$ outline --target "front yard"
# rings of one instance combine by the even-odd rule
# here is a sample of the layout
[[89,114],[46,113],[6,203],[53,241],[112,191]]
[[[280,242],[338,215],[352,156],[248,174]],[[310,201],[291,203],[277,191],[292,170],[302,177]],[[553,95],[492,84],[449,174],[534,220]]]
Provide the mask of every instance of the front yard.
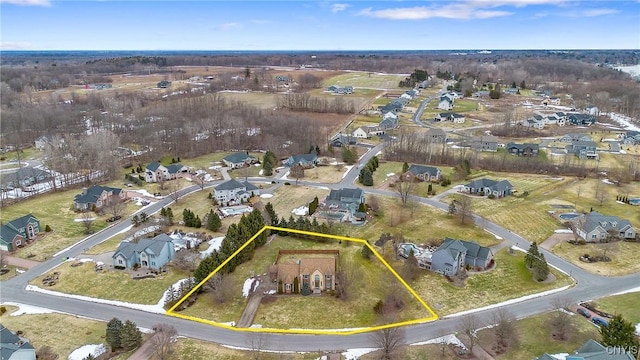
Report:
[[292,185],[283,185],[276,190],[271,198],[261,198],[260,202],[264,204],[270,201],[279,217],[287,219],[292,215],[292,210],[303,206],[307,206],[317,196],[321,203],[324,199],[329,194],[329,190],[320,188],[300,185],[293,185],[296,182],[289,180]]
[[[640,249],[640,243],[634,242],[629,242],[620,241],[616,242],[599,244],[573,245],[568,243],[560,243],[552,248],[552,252],[578,266],[593,273],[606,276],[620,276],[635,273],[640,271],[640,263],[635,256],[629,256],[629,254],[637,254]],[[586,254],[593,256],[597,256],[604,255],[605,251],[607,256],[612,260],[608,262],[601,262],[589,263],[578,260],[580,257]]]

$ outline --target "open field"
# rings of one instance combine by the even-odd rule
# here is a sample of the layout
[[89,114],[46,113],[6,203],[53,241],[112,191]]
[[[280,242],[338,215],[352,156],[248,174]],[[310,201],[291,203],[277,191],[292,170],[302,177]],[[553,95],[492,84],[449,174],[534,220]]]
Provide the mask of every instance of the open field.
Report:
[[74,350],[86,344],[100,344],[105,342],[104,337],[106,329],[106,323],[68,315],[55,313],[45,314],[28,314],[16,316],[10,316],[17,308],[13,306],[7,306],[7,312],[0,317],[1,324],[13,331],[23,331],[23,337],[28,338],[36,350],[44,346],[50,346],[53,350],[53,352],[59,355],[59,359],[67,359],[68,355]]
[[[213,174],[213,173],[218,172],[209,168],[215,165],[224,166],[222,162],[223,158],[228,155],[233,153],[231,152],[215,152],[210,154],[204,155],[198,157],[186,159],[186,158],[181,159],[181,163],[186,166],[195,168],[196,169],[204,169]],[[250,155],[261,161],[265,153],[255,152],[249,152]]]
[[[381,209],[376,216],[364,226],[354,226],[346,224],[338,224],[338,233],[367,240],[372,243],[379,239],[383,233],[389,232],[393,235],[402,235],[406,241],[413,242],[419,244],[442,241],[445,237],[449,237],[464,240],[473,240],[484,246],[494,245],[499,242],[493,235],[474,225],[460,225],[458,220],[443,212],[422,204],[408,204],[407,208],[403,208],[399,199],[379,196],[376,197]],[[369,203],[372,195],[367,195],[367,201]],[[413,206],[413,216],[411,213]]]
[[290,180],[292,185],[288,185],[282,186],[275,191],[272,198],[266,199],[261,199],[261,202],[265,204],[271,202],[278,216],[287,219],[292,215],[292,210],[301,206],[306,206],[317,196],[320,201],[321,201],[328,195],[329,191],[328,189],[322,189],[314,187],[298,185],[294,185],[296,180]]
[[271,93],[255,92],[228,92],[222,91],[218,93],[224,98],[236,100],[250,105],[257,108],[267,110],[271,110],[276,107],[278,102],[277,98],[282,95],[275,94]]
[[509,254],[505,248],[495,255],[496,268],[487,272],[471,275],[466,281],[465,288],[458,288],[451,284],[441,275],[424,270],[424,275],[412,284],[417,293],[429,304],[433,307],[434,311],[440,316],[450,315],[468,309],[478,308],[516,298],[553,289],[572,284],[572,279],[551,267],[550,271],[557,279],[550,283],[539,283],[533,280],[532,274],[526,267],[524,263],[524,253],[517,252],[513,255]]
[[[618,276],[630,274],[640,271],[640,264],[634,256],[629,256],[629,254],[636,254],[640,249],[640,243],[618,241],[618,242],[598,244],[574,245],[567,243],[560,243],[552,248],[552,252],[578,266],[591,272],[606,276]],[[578,258],[585,254],[596,256],[603,255],[606,250],[606,256],[612,258],[610,262],[585,263]]]
[[[92,261],[79,266],[71,267],[72,261],[68,261],[51,271],[56,271],[60,272],[58,284],[46,288],[50,290],[70,294],[74,294],[98,298],[129,302],[140,304],[157,304],[165,291],[173,284],[189,275],[181,272],[178,268],[169,268],[168,274],[148,279],[133,280],[129,274],[124,271],[116,270],[110,270],[104,273],[95,272]],[[42,287],[42,280],[47,274],[30,281],[32,285]]]
[[323,87],[327,87],[331,85],[346,86],[352,86],[356,88],[383,89],[391,90],[401,92],[405,91],[398,87],[399,82],[407,77],[407,75],[393,74],[386,74],[374,73],[370,74],[366,72],[347,72],[349,73],[342,74],[323,81]]
[[347,169],[345,166],[340,167],[338,166],[320,166],[314,168],[305,170],[304,175],[306,176],[302,179],[306,181],[311,181],[319,183],[339,183],[342,179]]
[[[342,260],[352,263],[358,275],[357,279],[368,286],[355,285],[348,288],[349,299],[344,301],[325,294],[321,296],[281,295],[270,296],[270,301],[265,301],[259,306],[254,322],[265,327],[280,328],[331,329],[370,326],[377,324],[379,320],[372,309],[378,299],[384,299],[390,286],[404,299],[406,306],[400,313],[400,321],[411,320],[431,316],[409,293],[396,279],[390,277],[390,272],[376,259],[365,260],[360,254],[362,246],[345,241],[340,242],[329,239],[325,242],[302,240],[289,236],[279,236],[269,244],[257,250],[251,261],[241,264],[231,275],[230,293],[234,295],[233,299],[222,306],[214,306],[207,294],[200,297],[195,305],[183,311],[182,313],[222,322],[239,320],[246,299],[239,297],[244,281],[253,274],[262,274],[274,262],[280,249],[338,249]],[[324,308],[323,316],[308,317],[309,308]]]
[[594,301],[597,306],[597,309],[614,314],[621,314],[626,320],[630,321],[634,324],[640,323],[640,307],[637,305],[640,304],[640,292],[633,292],[630,293],[602,298]]
[[[571,354],[581,346],[589,339],[600,339],[597,328],[587,320],[576,314],[570,318],[570,322],[574,330],[573,330],[569,339],[564,341],[557,340],[552,337],[552,328],[550,324],[552,317],[552,313],[546,313],[518,320],[515,325],[518,343],[512,346],[504,353],[495,357],[497,359],[512,359],[525,360],[534,359],[540,356],[544,353],[552,354],[567,353]],[[479,345],[491,354],[492,347],[495,342],[493,336],[491,329],[483,329],[478,332]]]
[[472,111],[477,111],[478,109],[478,101],[474,100],[466,99],[457,99],[459,100],[455,100],[454,105],[452,112],[460,113],[464,113]]

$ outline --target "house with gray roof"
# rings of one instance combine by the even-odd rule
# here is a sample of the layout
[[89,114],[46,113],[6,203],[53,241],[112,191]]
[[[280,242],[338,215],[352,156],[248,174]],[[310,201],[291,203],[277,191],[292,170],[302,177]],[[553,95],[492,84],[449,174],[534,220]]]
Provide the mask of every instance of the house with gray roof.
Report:
[[254,163],[258,161],[254,156],[250,155],[246,152],[237,152],[228,155],[223,158],[223,163],[228,167],[232,169],[245,167]]
[[558,140],[561,142],[565,142],[569,143],[583,141],[592,141],[592,140],[591,136],[587,134],[575,133],[571,133],[564,135]]
[[442,174],[440,169],[436,167],[430,166],[412,164],[409,168],[406,174],[409,174],[418,179],[422,181],[426,181],[437,182],[440,180]]
[[32,167],[21,167],[16,171],[8,173],[3,173],[0,179],[0,186],[2,189],[9,190],[16,188],[26,187],[45,182],[53,179],[52,173],[46,170]]
[[449,94],[444,94],[446,95],[441,96],[437,106],[438,109],[445,110],[452,110],[454,101],[452,97],[450,96],[444,96]]
[[623,143],[626,144],[630,145],[634,145],[640,144],[640,131],[633,131],[629,130],[623,135],[624,137]]
[[571,125],[583,125],[588,126],[592,125],[596,122],[596,118],[594,115],[577,113],[573,113],[568,115],[567,119]]
[[490,151],[495,152],[498,148],[498,138],[494,136],[488,135],[484,135],[480,136],[476,136],[472,138],[471,143],[471,149],[478,151]]
[[316,153],[312,152],[313,153],[294,155],[289,157],[287,160],[283,161],[283,165],[287,167],[292,167],[296,165],[299,165],[306,169],[316,167],[318,164],[318,157]]
[[5,360],[36,360],[36,354],[35,349],[31,343],[25,338],[19,336],[0,323],[0,359]]
[[146,166],[144,175],[146,182],[154,182],[172,180],[177,179],[181,177],[188,172],[188,168],[178,163],[166,166],[166,167],[158,162],[151,162]]
[[389,112],[385,113],[382,120],[379,124],[380,129],[393,129],[398,127],[399,126],[399,122],[397,114],[394,112]]
[[486,178],[483,178],[475,180],[464,186],[464,192],[471,194],[489,196],[493,195],[494,197],[498,198],[510,195],[513,191],[513,187],[508,180],[503,180],[499,181]]
[[352,134],[350,134],[352,135],[339,133],[332,138],[329,143],[332,147],[346,147],[357,144],[357,138]]
[[31,242],[36,240],[37,236],[40,231],[40,221],[31,213],[21,217],[10,221],[5,224],[0,225],[0,250],[8,251],[10,252]]
[[121,268],[132,269],[138,267],[157,271],[162,269],[166,265],[175,258],[175,248],[171,237],[164,233],[151,238],[142,238],[137,243],[124,241],[120,243],[114,254],[112,255],[113,265],[116,268]]
[[365,194],[363,190],[358,188],[341,188],[343,189],[331,190],[329,194],[325,199],[323,205],[323,209],[320,214],[333,219],[339,218],[342,222],[360,223],[366,220],[366,214],[358,211],[360,204],[365,204]]
[[458,272],[468,266],[472,269],[479,270],[484,270],[493,266],[494,255],[491,249],[480,245],[473,241],[468,241],[445,238],[443,244],[439,246],[437,250],[432,253],[431,258],[430,270],[445,275],[452,276],[458,274]]
[[447,134],[446,133],[443,129],[437,128],[430,128],[426,133],[426,138],[427,142],[434,143],[442,143],[442,144],[446,143],[447,138]]
[[92,186],[84,189],[82,193],[75,196],[74,199],[74,209],[78,211],[88,211],[94,209],[99,210],[108,205],[115,202],[126,200],[126,192],[124,192],[119,188],[115,188],[97,185]]
[[613,237],[615,239],[635,239],[637,235],[637,231],[628,220],[622,219],[616,216],[607,216],[595,211],[593,211],[576,220],[576,232],[578,236],[587,242],[600,242],[605,241]]
[[521,156],[537,156],[539,152],[539,144],[527,143],[520,144],[511,142],[506,146],[508,152],[514,155]]
[[581,159],[597,159],[598,155],[596,150],[597,146],[595,142],[591,141],[578,141],[568,145],[565,147],[567,154],[573,154]]
[[454,123],[464,123],[465,119],[464,115],[452,112],[444,112],[435,115],[434,120],[439,122],[442,121],[451,121]]
[[258,187],[248,182],[243,182],[233,179],[232,179],[218,185],[214,188],[213,197],[217,202],[218,204],[222,205],[237,204],[248,201],[250,197],[260,195],[260,191]]
[[353,87],[351,86],[343,86],[345,87],[334,85],[332,85],[328,87],[327,91],[328,91],[335,94],[352,94],[353,92]]
[[[612,349],[612,347],[607,347],[590,338],[589,340],[573,353],[565,357],[566,360],[636,360],[633,354],[626,352],[622,349]],[[557,360],[558,358],[548,354],[549,353],[544,353],[543,355],[537,358],[537,360]]]

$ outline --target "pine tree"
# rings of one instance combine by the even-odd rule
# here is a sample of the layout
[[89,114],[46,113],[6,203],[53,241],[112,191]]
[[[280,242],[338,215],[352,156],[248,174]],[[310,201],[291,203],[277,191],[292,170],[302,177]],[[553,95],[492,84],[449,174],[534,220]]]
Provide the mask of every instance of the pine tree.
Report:
[[609,321],[608,326],[600,326],[600,332],[602,339],[601,343],[605,346],[618,347],[624,349],[638,349],[640,346],[638,339],[635,334],[635,326],[629,321],[623,319],[621,315],[617,314]]
[[127,320],[122,327],[120,333],[121,345],[124,350],[131,350],[136,348],[140,346],[142,342],[142,334],[133,321]]
[[538,249],[537,244],[538,243],[534,242],[530,245],[530,247],[525,257],[525,263],[528,269],[532,269],[533,266],[536,260],[540,257],[540,253]]
[[299,280],[297,276],[294,278],[293,287],[293,293],[298,294],[300,290],[299,287]]
[[402,172],[403,174],[406,173],[409,169],[409,164],[406,162],[405,161],[402,168]]
[[313,215],[315,212],[318,206],[319,202],[317,195],[309,204],[309,215]]
[[454,201],[452,201],[449,205],[448,210],[448,214],[450,215],[454,215],[456,212],[456,206]]
[[110,347],[112,352],[117,350],[122,347],[121,342],[121,330],[123,326],[122,322],[118,318],[113,318],[108,322],[106,330],[106,335],[105,340]]
[[366,186],[373,186],[374,183],[373,178],[371,171],[368,170],[368,168],[364,168],[363,171],[361,183]]
[[208,230],[215,231],[219,230],[221,226],[221,221],[218,215],[211,209],[208,215],[207,219],[207,223],[206,227]]
[[547,263],[544,257],[544,254],[539,254],[539,257],[534,260],[533,267],[533,275],[535,280],[538,281],[542,281],[546,280],[549,274],[549,268]]
[[361,252],[362,257],[366,259],[370,259],[373,254],[370,248],[365,244],[362,249]]
[[430,195],[431,195],[433,191],[432,184],[430,183],[429,182],[428,189],[427,193]]
[[275,211],[272,204],[269,201],[265,206],[265,211],[266,211],[269,218],[270,225],[274,226],[278,226],[279,225],[278,216]]
[[263,165],[263,175],[266,176],[272,176],[273,174],[273,170],[272,166],[270,162],[265,162]]

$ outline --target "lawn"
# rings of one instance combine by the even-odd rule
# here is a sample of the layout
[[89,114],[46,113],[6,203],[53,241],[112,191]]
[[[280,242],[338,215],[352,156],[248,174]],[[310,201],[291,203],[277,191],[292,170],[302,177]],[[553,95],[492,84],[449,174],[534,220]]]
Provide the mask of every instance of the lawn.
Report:
[[[242,350],[199,340],[187,338],[178,338],[177,343],[176,350],[172,357],[175,360],[207,360],[212,359],[223,360],[246,359],[274,360],[278,359],[305,360],[318,359],[323,354],[317,353],[275,353],[263,352],[259,353],[251,350]],[[270,345],[264,337],[258,333],[247,334],[249,338],[243,348],[257,350],[261,347],[263,348]]]
[[[569,339],[564,341],[554,339],[551,334],[552,330],[550,324],[552,316],[549,312],[544,314],[538,315],[518,320],[515,325],[518,342],[504,353],[494,358],[499,359],[518,359],[527,360],[536,358],[540,356],[544,353],[552,354],[567,353],[571,354],[581,346],[589,339],[600,339],[597,328],[588,321],[577,315],[572,316],[570,320],[573,330]],[[485,350],[490,352],[493,344],[493,334],[491,329],[483,329],[478,332],[479,343]]]
[[[369,286],[352,286],[349,291],[349,297],[346,302],[327,295],[304,297],[300,295],[273,296],[274,301],[261,303],[253,322],[269,328],[287,328],[328,329],[373,326],[379,321],[372,309],[377,300],[383,298],[392,283],[398,284],[398,290],[407,305],[400,315],[401,322],[431,316],[409,293],[406,289],[402,288],[395,278],[390,278],[390,273],[377,259],[365,260],[360,254],[361,246],[346,242],[340,244],[333,239],[323,243],[289,237],[279,236],[268,245],[257,250],[252,260],[241,265],[231,274],[232,292],[235,296],[223,306],[215,306],[209,296],[200,296],[196,304],[181,313],[222,322],[235,321],[239,319],[245,304],[245,299],[240,297],[242,286],[245,280],[253,274],[262,274],[275,260],[279,249],[339,249],[342,260],[349,259],[358,269],[357,279],[362,279],[362,284],[385,284]],[[321,317],[308,317],[309,308],[325,308]]]
[[277,106],[277,98],[281,95],[268,93],[258,92],[248,92],[244,93],[236,92],[226,92],[222,91],[217,93],[226,99],[230,99],[245,103],[261,109],[272,109]]
[[478,110],[478,101],[474,100],[460,99],[456,100],[455,100],[452,112],[461,113]]
[[0,317],[2,324],[13,331],[23,331],[23,336],[29,339],[33,346],[38,349],[44,346],[50,346],[53,350],[53,352],[59,355],[59,359],[66,359],[72,351],[86,344],[100,344],[105,342],[104,337],[106,329],[106,323],[98,321],[62,314],[53,313],[47,314],[28,314],[16,316],[9,315],[18,308],[11,306],[7,306],[7,312]]
[[339,183],[342,179],[348,169],[344,166],[340,167],[336,166],[320,166],[314,168],[305,170],[305,176],[303,179],[306,181],[310,181],[318,183]]
[[[0,158],[4,158],[0,162],[0,164],[14,164],[17,166],[18,162],[17,161],[19,157],[21,161],[32,159],[41,158],[42,152],[33,146],[26,149],[21,150],[17,151],[10,151],[0,154]],[[8,167],[3,167],[4,170]]]
[[[93,263],[89,262],[77,267],[71,267],[70,261],[52,270],[60,272],[58,284],[45,289],[70,294],[74,294],[98,298],[142,304],[157,304],[169,286],[188,276],[176,268],[170,268],[167,275],[149,279],[133,280],[130,275],[123,271],[110,270],[105,273],[98,273],[94,271]],[[46,274],[31,280],[32,285],[42,287],[42,280]]]
[[[640,271],[640,263],[637,258],[628,254],[636,254],[640,249],[640,243],[626,242],[623,241],[606,244],[597,244],[575,245],[567,243],[560,243],[552,248],[553,253],[590,272],[608,276],[618,276],[630,274]],[[603,255],[605,250],[607,256],[611,258],[611,262],[606,262],[586,263],[578,259],[581,255],[588,254],[592,256]]]
[[484,273],[472,275],[466,280],[466,286],[461,289],[450,284],[442,275],[425,271],[423,277],[413,285],[414,289],[427,303],[431,305],[439,316],[449,315],[468,309],[478,308],[512,299],[557,288],[571,284],[572,280],[567,276],[552,268],[551,272],[557,279],[550,283],[539,283],[533,280],[531,272],[526,267],[524,263],[524,253],[517,252],[513,255],[509,254],[507,250],[503,249],[494,256],[497,265],[495,269]]
[[625,319],[630,321],[634,324],[640,323],[640,305],[640,292],[634,292],[625,294],[612,296],[595,300],[597,309],[614,314],[621,314]]
[[[210,169],[208,169],[214,165],[225,166],[222,162],[223,158],[233,152],[215,152],[210,154],[204,155],[198,157],[187,159],[181,159],[181,163],[188,167],[192,167],[196,169],[204,169],[213,174],[217,172]],[[253,156],[257,159],[262,160],[264,154],[257,152],[250,152],[249,154]]]
[[271,202],[275,210],[279,217],[283,217],[287,219],[292,215],[292,210],[302,206],[306,206],[317,196],[320,202],[328,195],[329,191],[330,190],[313,187],[300,185],[293,185],[296,181],[290,181],[292,185],[285,185],[278,188],[274,193],[272,198],[259,200],[263,203]]
[[[356,88],[383,89],[392,90],[400,92],[402,90],[398,86],[399,82],[405,79],[407,75],[391,74],[384,74],[374,73],[370,74],[367,72],[351,72],[339,75],[323,81],[323,87],[327,87],[331,85],[346,86],[352,86]],[[359,89],[355,89],[356,93]]]

